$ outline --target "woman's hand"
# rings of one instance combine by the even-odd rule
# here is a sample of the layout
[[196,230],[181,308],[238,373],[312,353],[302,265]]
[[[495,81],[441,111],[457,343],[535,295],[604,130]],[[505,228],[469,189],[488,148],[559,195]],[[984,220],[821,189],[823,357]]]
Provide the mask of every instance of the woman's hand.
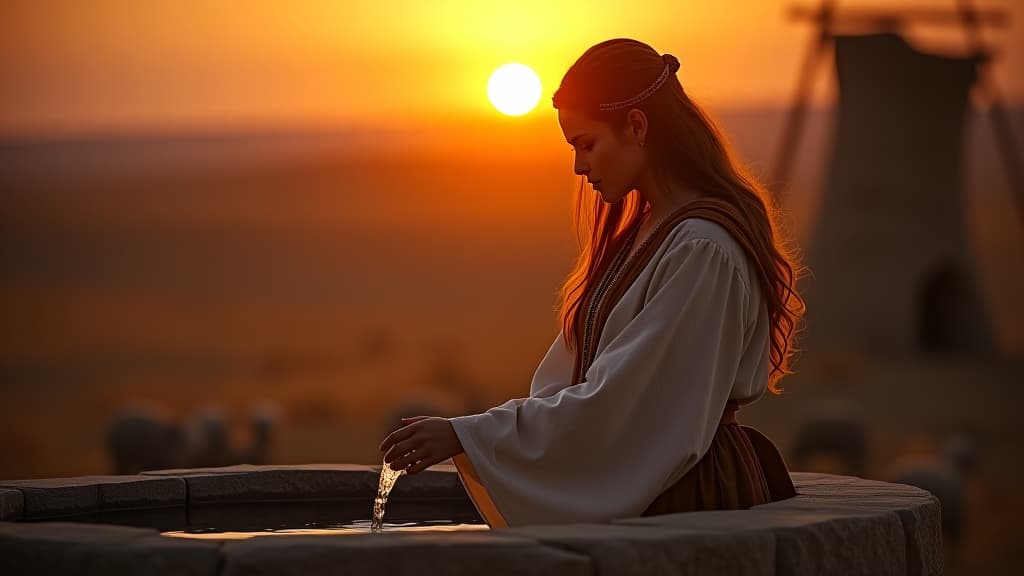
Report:
[[402,418],[403,427],[391,433],[380,445],[380,451],[385,454],[384,460],[394,470],[406,470],[407,474],[415,474],[431,466],[463,452],[463,448],[449,420],[444,418],[419,416],[412,418]]

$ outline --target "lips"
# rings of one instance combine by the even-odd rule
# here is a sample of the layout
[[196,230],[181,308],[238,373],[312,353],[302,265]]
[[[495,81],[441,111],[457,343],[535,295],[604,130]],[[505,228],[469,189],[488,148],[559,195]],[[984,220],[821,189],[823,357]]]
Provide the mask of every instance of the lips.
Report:
[[588,182],[591,186],[595,186],[601,182],[600,178],[599,180],[592,180],[594,181],[588,180]]

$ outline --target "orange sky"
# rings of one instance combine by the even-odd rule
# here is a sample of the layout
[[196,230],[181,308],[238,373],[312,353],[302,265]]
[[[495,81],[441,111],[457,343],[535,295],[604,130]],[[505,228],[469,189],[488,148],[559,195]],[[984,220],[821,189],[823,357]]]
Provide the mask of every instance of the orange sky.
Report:
[[[785,19],[786,2],[779,0],[731,0],[715,3],[704,0],[567,1],[519,0],[514,2],[456,1],[349,2],[342,0],[285,2],[254,1],[8,0],[0,10],[0,135],[264,126],[342,126],[357,123],[410,123],[438,116],[495,114],[485,98],[487,76],[502,63],[518,60],[534,68],[541,76],[545,92],[536,114],[550,113],[549,98],[566,67],[589,45],[609,37],[631,36],[678,56],[683,65],[679,75],[690,92],[713,107],[786,104],[791,96],[800,60],[811,32],[810,26]],[[988,31],[988,37],[1001,46],[1002,57],[995,72],[1005,94],[1018,101],[1024,100],[1024,78],[1009,71],[1024,69],[1024,34],[1020,34],[1024,3],[1005,0],[975,2],[1007,9],[1014,21],[1009,29]],[[840,6],[952,6],[953,1],[913,0],[884,2],[840,1]],[[827,74],[821,70],[818,98],[828,100]]]

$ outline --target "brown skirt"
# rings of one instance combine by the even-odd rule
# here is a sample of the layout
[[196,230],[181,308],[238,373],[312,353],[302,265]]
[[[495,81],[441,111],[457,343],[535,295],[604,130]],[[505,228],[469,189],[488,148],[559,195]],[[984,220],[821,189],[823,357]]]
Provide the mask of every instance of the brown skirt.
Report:
[[729,401],[709,450],[691,470],[659,496],[642,514],[646,516],[692,511],[742,509],[795,496],[796,492],[785,464],[778,450],[770,440],[754,428],[739,425],[734,417],[739,404]]

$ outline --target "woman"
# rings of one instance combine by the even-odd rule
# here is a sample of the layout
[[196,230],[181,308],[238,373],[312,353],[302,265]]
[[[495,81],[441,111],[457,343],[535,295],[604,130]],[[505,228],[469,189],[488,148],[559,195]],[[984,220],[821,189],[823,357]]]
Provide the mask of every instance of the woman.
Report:
[[419,417],[407,420],[380,445],[391,468],[415,473],[452,456],[476,507],[492,527],[529,524],[607,521],[616,518],[697,510],[745,508],[794,495],[793,487],[778,451],[764,436],[735,422],[737,406],[754,402],[787,373],[795,327],[803,312],[803,301],[794,289],[799,267],[778,235],[768,193],[739,167],[714,124],[686,94],[675,75],[678,59],[635,40],[615,39],[593,46],[567,71],[553,99],[563,133],[575,152],[574,172],[582,177],[576,215],[583,253],[562,290],[561,331],[535,373],[528,398],[511,400],[482,414],[447,419]]

